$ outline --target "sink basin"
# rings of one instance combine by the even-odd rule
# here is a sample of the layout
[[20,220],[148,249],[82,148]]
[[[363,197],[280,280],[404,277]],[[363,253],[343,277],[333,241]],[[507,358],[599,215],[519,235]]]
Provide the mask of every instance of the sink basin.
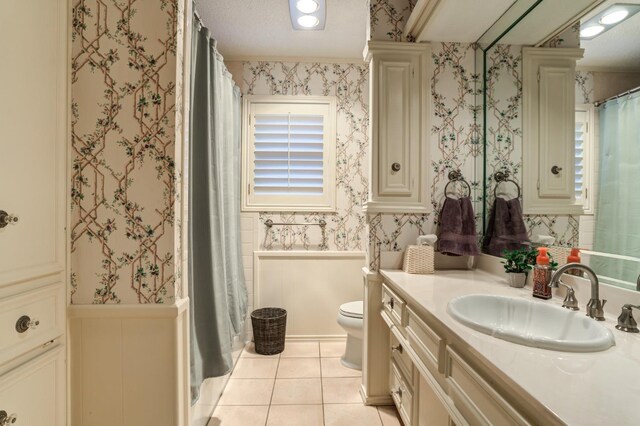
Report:
[[615,344],[613,333],[608,329],[579,311],[573,311],[550,304],[520,298],[492,295],[478,295],[461,296],[453,299],[448,303],[448,311],[456,320],[469,327],[488,335],[522,345],[568,352],[593,352],[606,350]]

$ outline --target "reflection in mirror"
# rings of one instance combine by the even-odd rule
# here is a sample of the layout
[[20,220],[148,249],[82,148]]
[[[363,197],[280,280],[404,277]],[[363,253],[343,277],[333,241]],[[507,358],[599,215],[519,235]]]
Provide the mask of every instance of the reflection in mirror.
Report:
[[[513,6],[519,5],[521,14],[513,18],[510,26],[503,18],[479,40],[484,72],[483,108],[482,125],[485,150],[483,198],[485,205],[483,252],[499,256],[503,249],[539,243],[553,246],[551,251],[562,266],[571,247],[582,247],[582,263],[588,263],[595,269],[603,282],[635,289],[640,267],[640,197],[635,196],[640,182],[640,150],[637,145],[640,132],[640,37],[640,13],[635,14],[633,5],[621,22],[603,25],[614,18],[602,18],[632,3],[640,5],[640,0],[628,1],[623,5],[610,1],[583,0],[568,2],[561,0],[518,1]],[[575,200],[583,205],[584,215],[522,214],[519,186],[523,188],[523,147],[522,50],[524,46],[559,48],[585,48],[584,58],[577,62],[575,81]],[[595,23],[606,27],[599,35],[580,39],[580,29]],[[492,42],[490,35],[497,36]]]

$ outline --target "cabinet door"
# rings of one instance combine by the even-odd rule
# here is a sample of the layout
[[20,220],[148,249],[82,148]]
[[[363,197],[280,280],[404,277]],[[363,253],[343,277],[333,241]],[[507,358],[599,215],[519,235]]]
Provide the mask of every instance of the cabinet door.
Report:
[[379,140],[378,160],[376,165],[379,172],[378,191],[378,196],[412,197],[415,178],[413,171],[417,169],[416,152],[412,152],[412,144],[419,136],[417,129],[417,113],[419,109],[419,103],[415,101],[419,94],[416,80],[415,71],[419,66],[416,56],[405,58],[381,58],[378,63],[379,78],[377,89],[380,97],[378,122]]
[[63,426],[65,422],[64,385],[65,378],[64,371],[64,353],[62,345],[41,355],[24,365],[0,377],[0,409],[15,417],[15,424],[22,426]]
[[523,48],[523,209],[525,214],[580,214],[584,211],[581,202],[576,200],[574,187],[575,177],[575,61],[582,57],[583,49],[557,48]]
[[65,196],[65,155],[67,135],[67,93],[68,65],[67,52],[68,12],[66,0],[0,1],[0,50],[3,64],[0,68],[0,91],[3,100],[0,104],[0,210],[16,216],[19,221],[0,228],[0,286],[63,271],[65,264],[64,256]]
[[572,200],[574,196],[575,160],[575,143],[574,132],[575,126],[574,69],[568,66],[550,66],[540,65],[539,70],[539,175],[539,188],[538,193],[541,198],[562,198]]
[[418,399],[418,426],[448,426],[451,421],[447,410],[431,387],[421,374],[419,378]]

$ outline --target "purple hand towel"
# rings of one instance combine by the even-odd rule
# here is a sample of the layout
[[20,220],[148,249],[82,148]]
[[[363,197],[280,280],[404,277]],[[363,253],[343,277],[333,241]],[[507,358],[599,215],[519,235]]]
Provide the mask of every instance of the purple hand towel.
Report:
[[498,197],[494,200],[494,204],[490,214],[486,234],[483,243],[483,251],[494,256],[501,256],[505,250],[513,250],[521,248],[525,242],[529,242],[527,233],[523,218],[522,209],[518,198],[508,200]]
[[480,254],[478,248],[475,225],[475,219],[472,204],[469,197],[464,197],[459,199],[455,199],[447,197],[444,201],[439,220],[438,237],[438,248],[441,253],[452,255],[468,255],[475,256]]

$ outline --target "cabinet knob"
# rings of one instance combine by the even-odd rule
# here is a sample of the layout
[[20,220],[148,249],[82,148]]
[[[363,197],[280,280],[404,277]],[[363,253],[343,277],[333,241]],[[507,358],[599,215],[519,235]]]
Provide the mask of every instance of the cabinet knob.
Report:
[[555,165],[551,168],[551,172],[555,175],[558,175],[563,169],[564,168]]
[[9,414],[5,410],[1,410],[0,411],[0,426],[5,426],[13,424],[17,421],[17,417],[16,414],[7,415]]
[[387,303],[387,304],[389,308],[389,309],[393,310],[394,308],[394,306],[395,302],[393,298],[391,298]]
[[[0,229],[5,227],[10,224],[14,224],[18,222],[18,217],[14,215],[9,214],[5,211],[4,210],[0,210]],[[1,422],[0,426],[2,426]]]
[[397,351],[399,353],[403,353],[403,349],[402,345],[398,344],[399,345],[392,346],[391,349],[393,351]]
[[[28,315],[23,315],[16,321],[15,328],[17,332],[21,334],[24,333],[30,329],[34,329],[38,327],[39,323],[39,320],[32,320]],[[0,423],[0,426],[2,426],[2,423]]]
[[401,167],[400,163],[394,162],[391,166],[391,168],[393,172],[397,172],[400,171]]
[[399,386],[397,390],[392,393],[396,395],[397,395],[399,399],[402,399],[402,388],[400,387]]

